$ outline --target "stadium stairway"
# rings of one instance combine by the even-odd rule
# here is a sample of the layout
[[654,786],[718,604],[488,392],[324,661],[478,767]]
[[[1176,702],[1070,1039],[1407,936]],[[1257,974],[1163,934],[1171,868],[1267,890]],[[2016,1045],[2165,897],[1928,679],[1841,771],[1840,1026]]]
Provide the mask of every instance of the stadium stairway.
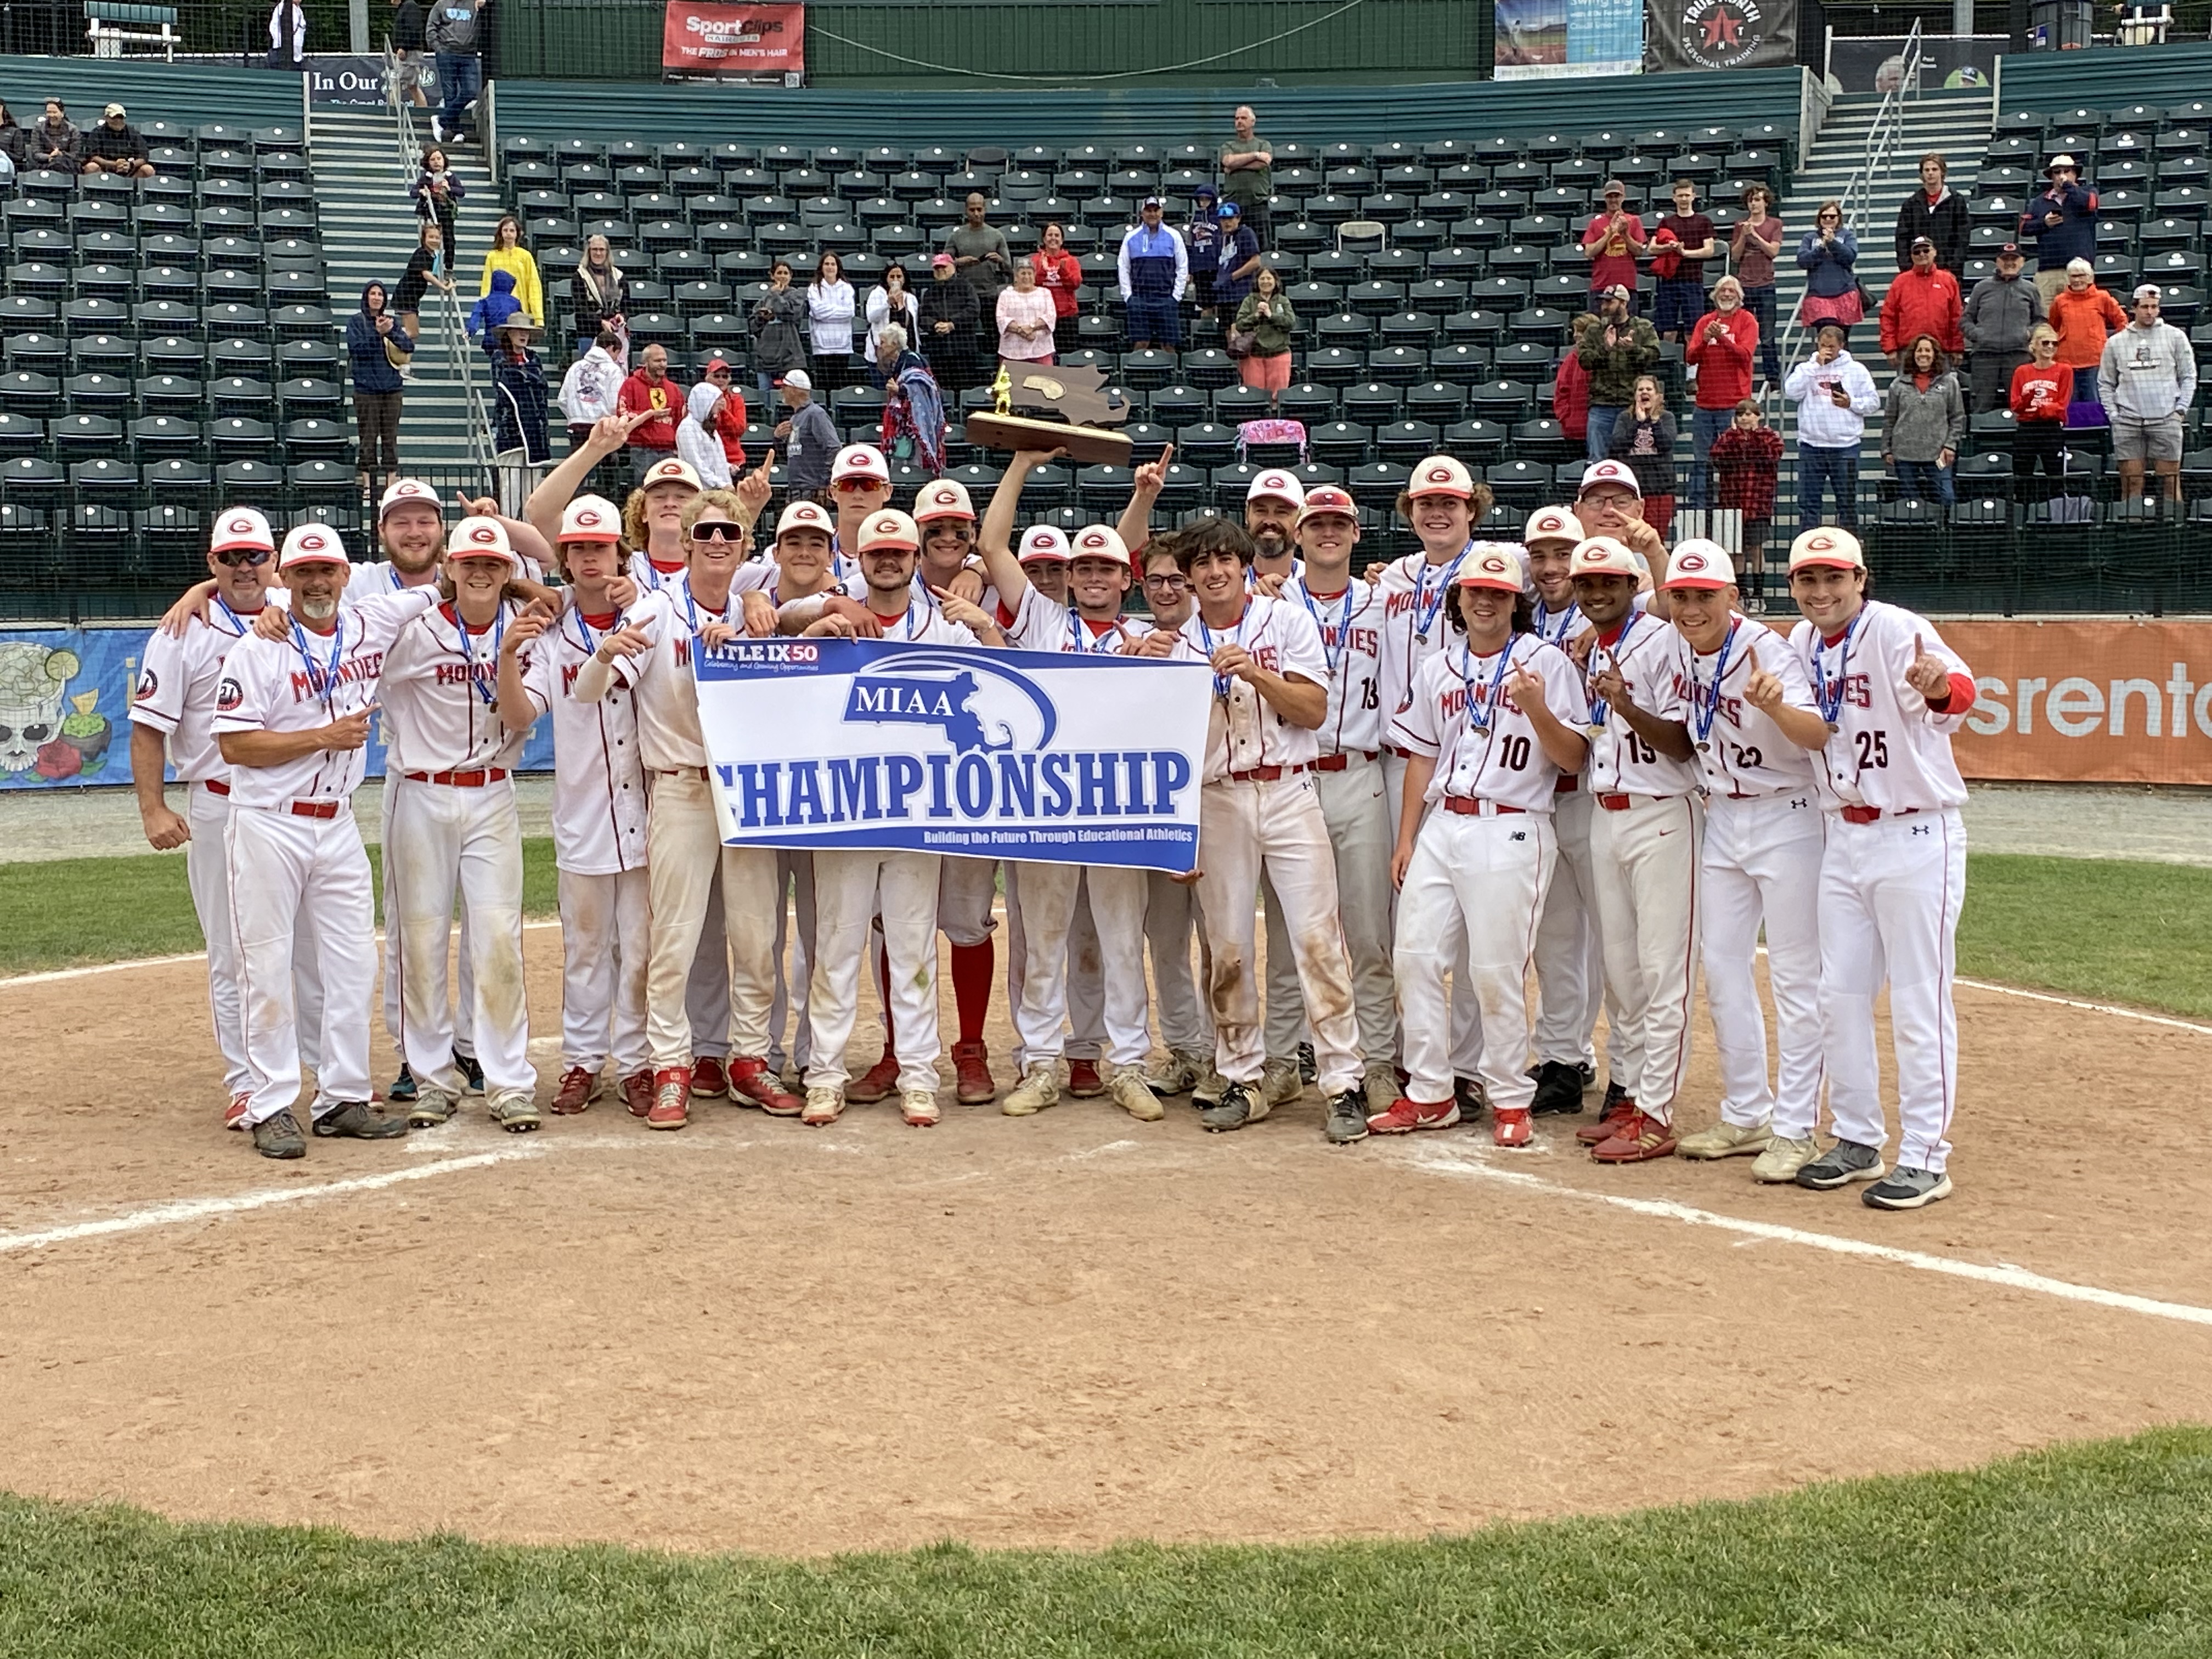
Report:
[[[395,285],[418,241],[419,228],[407,191],[414,174],[400,162],[396,116],[380,109],[316,114],[313,133],[312,167],[332,311],[343,319],[357,308],[360,291],[372,279]],[[421,472],[441,486],[476,474],[471,464],[465,392],[454,375],[454,345],[463,348],[466,367],[481,372],[476,349],[448,338],[434,310],[426,308],[412,381],[406,391],[399,439],[402,467]],[[479,155],[456,145],[448,157],[469,192],[461,207],[457,280],[463,311],[477,298],[477,276],[499,198]]]

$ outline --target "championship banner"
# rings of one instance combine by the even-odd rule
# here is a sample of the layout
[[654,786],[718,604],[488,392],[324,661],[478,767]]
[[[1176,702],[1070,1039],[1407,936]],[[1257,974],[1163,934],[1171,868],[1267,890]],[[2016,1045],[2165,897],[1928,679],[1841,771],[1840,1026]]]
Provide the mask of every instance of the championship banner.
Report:
[[1647,16],[1645,67],[1648,72],[1691,71],[1789,65],[1796,62],[1798,20],[1796,0],[1652,0]]
[[1954,744],[1961,771],[1968,779],[2212,785],[2212,622],[2018,621],[1938,622],[1945,640],[1963,656],[1976,674],[1977,700]]
[[1212,680],[1207,665],[1089,654],[961,649],[882,641],[739,639],[693,653],[701,724],[713,765],[723,842],[732,846],[915,851],[1017,860],[1134,866],[1185,873],[1196,866],[1200,787]]
[[804,74],[804,4],[743,5],[700,3],[696,0],[667,0],[664,15],[663,70],[668,71],[700,75],[781,76]]

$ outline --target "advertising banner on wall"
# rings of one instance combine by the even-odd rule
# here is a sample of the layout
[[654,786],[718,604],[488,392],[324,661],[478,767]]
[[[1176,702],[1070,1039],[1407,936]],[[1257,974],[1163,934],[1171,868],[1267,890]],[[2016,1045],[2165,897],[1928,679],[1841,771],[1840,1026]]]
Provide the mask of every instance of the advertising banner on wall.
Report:
[[1494,71],[1497,79],[1632,74],[1638,71],[1643,54],[1643,0],[1495,0]]
[[2212,621],[1943,622],[1942,635],[1975,671],[1978,699],[1954,745],[1961,770],[1970,779],[2212,785]]
[[1796,61],[1798,19],[1796,0],[1653,0],[1646,18],[1644,65],[1649,73],[1786,66]]
[[690,75],[778,77],[804,73],[804,4],[742,5],[699,3],[696,0],[668,0],[664,16],[663,70]]
[[[1905,64],[1905,37],[1840,36],[1831,33],[1826,45],[1826,81],[1832,92],[1887,94],[1902,80]],[[1919,82],[1921,90],[1990,88],[1995,82],[1997,58],[2008,48],[2008,36],[1921,36]]]

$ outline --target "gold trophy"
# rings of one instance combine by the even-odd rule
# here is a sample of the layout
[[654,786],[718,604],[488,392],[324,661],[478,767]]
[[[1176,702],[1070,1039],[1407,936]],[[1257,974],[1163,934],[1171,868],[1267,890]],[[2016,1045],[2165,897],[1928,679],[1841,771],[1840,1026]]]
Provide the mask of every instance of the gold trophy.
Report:
[[970,416],[965,422],[966,441],[981,447],[1004,452],[1065,450],[1068,459],[1080,465],[1128,465],[1133,441],[1121,432],[1101,428],[1127,421],[1131,405],[1107,395],[1104,374],[1095,368],[1002,364],[993,386],[994,411]]

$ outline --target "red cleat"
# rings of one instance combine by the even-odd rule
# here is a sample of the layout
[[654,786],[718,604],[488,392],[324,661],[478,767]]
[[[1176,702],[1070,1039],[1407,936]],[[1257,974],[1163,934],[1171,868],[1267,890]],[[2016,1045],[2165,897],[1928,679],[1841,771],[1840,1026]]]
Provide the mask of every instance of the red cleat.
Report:
[[643,1120],[648,1115],[654,1099],[654,1076],[651,1071],[642,1071],[628,1076],[623,1079],[622,1092],[626,1106],[631,1115]]
[[1431,1103],[1419,1103],[1405,1097],[1395,1101],[1389,1111],[1372,1115],[1367,1120],[1370,1131],[1375,1133],[1398,1133],[1416,1131],[1449,1128],[1460,1122],[1461,1113],[1455,1098]]
[[582,1114],[599,1092],[600,1079],[597,1073],[579,1066],[571,1068],[563,1073],[550,1109],[554,1115],[567,1115]]
[[724,1061],[715,1056],[695,1057],[690,1072],[690,1096],[703,1099],[718,1099],[729,1096],[730,1087]]
[[981,1041],[973,1042],[955,1042],[952,1052],[956,1077],[956,1099],[962,1103],[986,1103],[996,1098],[997,1088],[988,1066],[988,1050]]
[[690,1085],[689,1068],[678,1066],[658,1069],[653,1075],[653,1099],[645,1118],[647,1128],[657,1130],[679,1130],[688,1123]]
[[849,1103],[872,1103],[886,1098],[896,1085],[899,1072],[898,1061],[893,1053],[887,1051],[860,1079],[848,1083],[844,1091],[845,1097]]
[[762,1058],[742,1057],[732,1060],[728,1069],[729,1087],[733,1103],[757,1105],[773,1116],[797,1116],[803,1109],[804,1099],[786,1091]]
[[1655,1160],[1674,1155],[1677,1139],[1671,1127],[1638,1110],[1631,1112],[1610,1138],[1589,1148],[1593,1160],[1610,1164],[1624,1164]]
[[223,1126],[226,1130],[242,1131],[246,1126],[246,1114],[252,1097],[252,1091],[244,1091],[234,1095],[225,1110]]
[[1106,1086],[1101,1076],[1097,1061],[1090,1060],[1071,1060],[1068,1063],[1067,1092],[1074,1098],[1098,1097],[1105,1093]]
[[1531,1114],[1528,1109],[1498,1109],[1493,1111],[1493,1142],[1500,1147],[1516,1148],[1528,1146],[1534,1141]]
[[1627,1119],[1638,1114],[1634,1097],[1624,1096],[1602,1114],[1595,1124],[1578,1127],[1575,1132],[1576,1141],[1586,1146],[1595,1146],[1610,1139]]

